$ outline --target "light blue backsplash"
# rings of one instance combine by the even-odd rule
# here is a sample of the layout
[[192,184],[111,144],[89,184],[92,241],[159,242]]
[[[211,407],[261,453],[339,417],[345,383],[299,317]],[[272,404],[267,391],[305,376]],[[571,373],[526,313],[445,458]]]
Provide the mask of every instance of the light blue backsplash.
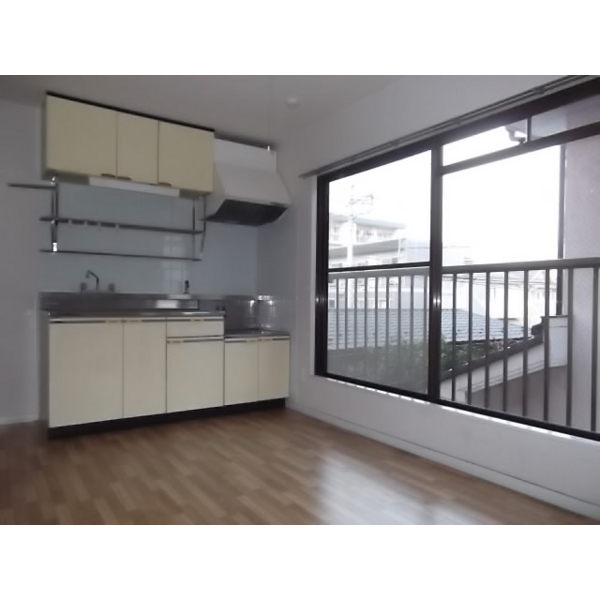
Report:
[[[183,293],[185,279],[190,280],[191,293],[220,294],[257,294],[257,247],[258,229],[252,227],[209,223],[202,262],[79,255],[40,254],[40,291],[77,291],[87,269],[95,271],[101,279],[102,288],[113,282],[119,292],[156,293]],[[91,220],[87,227],[67,224],[59,226],[59,250],[75,249],[175,256],[188,256],[191,252],[192,236],[102,228],[94,224],[94,220],[121,222],[192,229],[192,201],[181,198],[61,183],[60,216]],[[39,248],[50,248],[50,223],[39,223]],[[47,209],[40,212],[50,215],[50,202],[48,193]],[[200,240],[197,236],[197,253]],[[88,285],[93,285],[93,280],[88,280]]]

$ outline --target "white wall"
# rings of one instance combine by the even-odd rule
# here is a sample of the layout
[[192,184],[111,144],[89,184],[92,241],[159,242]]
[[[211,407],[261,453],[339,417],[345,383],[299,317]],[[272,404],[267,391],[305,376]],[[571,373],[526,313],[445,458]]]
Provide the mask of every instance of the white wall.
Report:
[[38,256],[37,247],[37,219],[40,212],[40,199],[44,197],[44,192],[11,189],[5,186],[8,181],[39,181],[39,112],[29,107],[0,103],[0,234],[0,421],[33,419],[37,417],[36,319],[37,309]]
[[[297,206],[293,205],[274,223],[261,226],[258,231],[258,293],[264,295],[272,295],[277,297],[277,313],[274,317],[277,327],[285,331],[292,331],[296,326],[296,252],[297,242],[296,238]],[[296,370],[298,364],[296,360],[291,360],[291,386],[297,381]],[[296,340],[292,337],[291,342],[292,354],[295,354],[295,346]]]
[[[39,109],[0,101],[0,276],[0,423],[36,419],[38,414],[37,375],[37,297],[39,291],[77,291],[87,269],[93,269],[101,278],[102,284],[115,283],[119,292],[182,293],[185,279],[190,280],[192,293],[223,294],[256,294],[257,287],[258,232],[256,228],[209,223],[203,262],[170,261],[89,256],[39,254],[38,248],[50,248],[49,225],[38,221],[40,216],[50,214],[49,192],[11,189],[6,182],[38,182],[41,175],[41,117]],[[191,227],[190,202],[167,197],[69,185],[63,185],[61,196],[61,214],[112,221],[127,220],[152,224],[161,223],[176,227]],[[100,249],[177,255],[190,240],[178,236],[130,232],[98,231],[93,225],[88,228],[60,226],[60,248],[94,247]]]
[[[279,169],[293,198],[294,206],[285,219],[271,226],[271,230],[259,236],[259,257],[270,256],[268,270],[259,262],[259,291],[266,293],[277,288],[296,301],[292,327],[294,364],[291,407],[322,419],[550,501],[600,518],[600,444],[578,439],[568,439],[411,400],[378,393],[313,376],[314,250],[315,180],[299,180],[300,173],[437,123],[553,80],[548,76],[462,77],[405,77],[381,91],[342,110],[313,127],[290,138],[279,149]],[[281,241],[296,243],[295,253],[281,251]]]

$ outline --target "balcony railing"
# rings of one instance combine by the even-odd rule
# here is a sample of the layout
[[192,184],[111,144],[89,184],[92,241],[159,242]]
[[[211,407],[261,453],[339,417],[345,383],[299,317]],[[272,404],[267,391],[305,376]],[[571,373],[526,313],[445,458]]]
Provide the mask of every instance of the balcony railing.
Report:
[[[441,400],[524,418],[545,424],[591,432],[599,431],[597,401],[599,360],[598,347],[599,257],[499,264],[443,267],[439,385]],[[327,373],[352,380],[421,395],[427,394],[429,329],[429,272],[427,267],[332,272],[329,276],[328,345]]]

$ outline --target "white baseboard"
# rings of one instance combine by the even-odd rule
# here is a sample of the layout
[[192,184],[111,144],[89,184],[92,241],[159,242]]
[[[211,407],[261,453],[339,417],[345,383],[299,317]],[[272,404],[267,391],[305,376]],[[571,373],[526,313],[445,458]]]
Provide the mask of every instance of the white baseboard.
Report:
[[0,417],[0,425],[9,425],[21,423],[27,423],[36,421],[40,420],[38,415],[20,415],[22,416],[6,417]]
[[437,451],[384,433],[379,432],[320,411],[308,408],[293,400],[288,400],[285,405],[291,409],[345,430],[351,431],[366,437],[447,466],[513,490],[543,501],[596,520],[600,520],[600,506],[520,479]]

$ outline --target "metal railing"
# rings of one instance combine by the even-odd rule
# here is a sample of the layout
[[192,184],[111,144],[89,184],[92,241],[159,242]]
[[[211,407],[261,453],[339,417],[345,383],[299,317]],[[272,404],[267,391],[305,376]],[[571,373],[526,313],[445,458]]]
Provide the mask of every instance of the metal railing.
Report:
[[[597,402],[599,361],[598,350],[598,315],[600,258],[585,258],[443,267],[442,273],[441,340],[440,399],[493,412],[525,418],[540,423],[592,432],[598,432]],[[335,271],[329,273],[328,350],[328,372],[349,379],[420,395],[427,395],[429,328],[429,269],[425,267],[400,267]]]

